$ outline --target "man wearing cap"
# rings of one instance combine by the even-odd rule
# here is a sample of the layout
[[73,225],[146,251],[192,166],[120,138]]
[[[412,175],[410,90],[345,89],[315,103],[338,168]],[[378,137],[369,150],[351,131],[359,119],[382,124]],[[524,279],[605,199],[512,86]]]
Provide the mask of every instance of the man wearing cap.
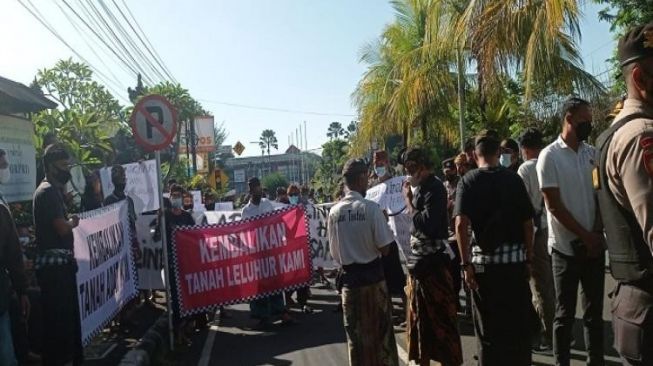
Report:
[[[454,212],[456,219],[456,233],[464,271],[465,281],[472,292],[472,310],[478,349],[478,358],[480,366],[495,365],[531,366],[531,338],[532,326],[530,320],[533,313],[528,277],[528,261],[532,256],[533,222],[534,211],[523,182],[514,172],[499,166],[500,145],[495,131],[483,131],[475,140],[476,147],[475,154],[479,168],[469,172],[459,181]],[[471,247],[471,256],[468,229],[470,224],[476,241]]]
[[537,351],[546,352],[551,350],[553,335],[553,321],[555,309],[555,303],[551,259],[547,248],[548,233],[544,203],[537,176],[536,166],[539,155],[543,147],[543,137],[541,132],[534,128],[527,128],[519,138],[522,154],[526,161],[520,165],[517,172],[524,182],[527,191],[535,211],[534,223],[535,227],[534,253],[531,265],[531,277],[530,284],[533,295],[533,304],[538,314],[541,325],[541,336],[539,340],[539,344],[535,345]]
[[341,266],[342,295],[344,322],[348,343],[349,361],[352,366],[367,365],[371,366],[398,365],[398,357],[391,317],[391,302],[384,276],[381,255],[387,255],[394,238],[388,226],[384,215],[378,204],[364,198],[368,187],[367,164],[361,159],[350,159],[343,168],[343,177],[347,192],[344,198],[331,208],[328,219],[328,236],[334,260]]
[[63,365],[71,362],[75,365],[81,365],[83,360],[79,306],[76,276],[77,266],[74,256],[74,240],[73,229],[79,225],[79,218],[74,215],[69,217],[66,211],[63,193],[64,188],[71,178],[68,154],[60,144],[52,144],[45,149],[43,160],[45,171],[45,178],[36,189],[33,198],[33,212],[37,253],[35,260],[35,267],[43,305],[43,348],[42,355],[43,365]]
[[625,365],[653,365],[653,257],[651,253],[653,249],[653,21],[645,25],[632,28],[619,40],[618,55],[627,88],[627,98],[610,128],[603,133],[597,142],[600,153],[599,167],[594,176],[594,184],[597,191],[606,235],[612,275],[619,282],[612,298],[613,326],[615,337],[614,346],[621,356]]
[[[270,326],[272,322],[280,318],[283,323],[291,323],[294,321],[286,310],[282,294],[274,294],[266,297],[257,299],[250,302],[250,308],[251,316],[259,321],[254,328],[260,330],[264,330]],[[248,203],[242,210],[242,219],[244,220],[265,214],[274,211],[274,208],[269,200],[263,198],[263,192],[260,180],[253,176],[248,182],[250,199]]]
[[603,308],[605,268],[604,240],[601,223],[596,205],[596,196],[592,186],[592,171],[596,163],[596,150],[584,141],[589,137],[592,127],[592,115],[589,102],[577,97],[570,97],[564,102],[561,115],[561,134],[556,140],[543,149],[539,156],[536,167],[539,183],[548,212],[548,246],[551,254],[556,302],[553,330],[554,357],[558,365],[568,366],[570,362],[570,351],[572,339],[572,330],[575,319],[579,282],[582,287],[583,314],[585,338],[588,354],[587,364],[592,366],[604,364],[603,329]]

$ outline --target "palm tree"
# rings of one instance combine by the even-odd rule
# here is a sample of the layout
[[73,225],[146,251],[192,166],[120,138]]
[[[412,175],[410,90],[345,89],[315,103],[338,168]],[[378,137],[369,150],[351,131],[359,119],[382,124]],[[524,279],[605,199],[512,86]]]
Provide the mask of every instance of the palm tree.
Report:
[[348,140],[354,137],[356,132],[358,128],[358,122],[356,121],[350,121],[350,122],[347,127],[345,131],[344,129],[344,138]]
[[343,125],[339,122],[331,122],[331,123],[328,128],[327,137],[328,137],[332,140],[337,139],[341,136],[345,135],[345,131],[342,126]]
[[271,147],[278,151],[278,141],[276,135],[274,131],[270,129],[267,129],[263,131],[261,136],[259,140],[259,145],[263,152],[267,151],[268,156],[270,156],[270,149]]

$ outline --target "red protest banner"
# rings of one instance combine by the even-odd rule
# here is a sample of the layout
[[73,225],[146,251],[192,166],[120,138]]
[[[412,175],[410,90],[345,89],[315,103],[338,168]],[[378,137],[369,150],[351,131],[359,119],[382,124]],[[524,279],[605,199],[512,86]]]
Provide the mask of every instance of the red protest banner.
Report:
[[276,211],[254,218],[222,225],[178,228],[173,234],[173,258],[180,311],[182,316],[205,311],[210,308],[220,305],[247,301],[294,288],[309,285],[312,267],[309,249],[308,226],[303,206],[299,205]]

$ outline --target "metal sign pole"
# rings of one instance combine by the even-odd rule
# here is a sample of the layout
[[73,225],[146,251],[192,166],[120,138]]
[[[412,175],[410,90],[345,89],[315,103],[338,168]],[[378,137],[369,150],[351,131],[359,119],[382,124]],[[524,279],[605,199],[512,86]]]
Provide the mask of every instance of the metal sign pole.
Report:
[[166,290],[169,335],[170,349],[174,352],[174,336],[172,307],[171,288],[172,284],[170,282],[168,252],[168,241],[166,227],[165,210],[162,191],[163,183],[162,185],[161,164],[160,152],[158,149],[155,153],[157,178],[159,187],[158,192],[160,208],[162,212],[160,219],[160,228],[164,259],[164,266]]

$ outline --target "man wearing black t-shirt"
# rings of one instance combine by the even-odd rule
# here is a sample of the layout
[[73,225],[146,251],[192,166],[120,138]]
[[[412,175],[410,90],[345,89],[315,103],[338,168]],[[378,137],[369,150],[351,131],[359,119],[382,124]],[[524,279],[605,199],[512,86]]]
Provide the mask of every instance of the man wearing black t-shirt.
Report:
[[77,216],[68,217],[64,201],[63,189],[71,177],[68,154],[61,145],[50,145],[45,150],[43,160],[46,176],[34,193],[33,202],[33,212],[36,242],[38,251],[35,260],[35,265],[38,282],[41,289],[41,297],[43,305],[43,347],[42,358],[44,366],[67,364],[72,361],[73,365],[81,365],[83,357],[81,341],[81,330],[76,277],[77,267],[74,256],[74,242],[73,229],[80,223]]
[[[475,138],[475,155],[479,168],[468,173],[459,181],[454,212],[456,231],[466,283],[472,291],[474,322],[478,346],[479,366],[498,365],[526,366],[531,364],[531,323],[532,307],[527,264],[532,252],[534,211],[523,182],[517,174],[499,166],[499,141],[494,131],[485,131]],[[468,228],[470,222],[476,242],[470,254]]]

